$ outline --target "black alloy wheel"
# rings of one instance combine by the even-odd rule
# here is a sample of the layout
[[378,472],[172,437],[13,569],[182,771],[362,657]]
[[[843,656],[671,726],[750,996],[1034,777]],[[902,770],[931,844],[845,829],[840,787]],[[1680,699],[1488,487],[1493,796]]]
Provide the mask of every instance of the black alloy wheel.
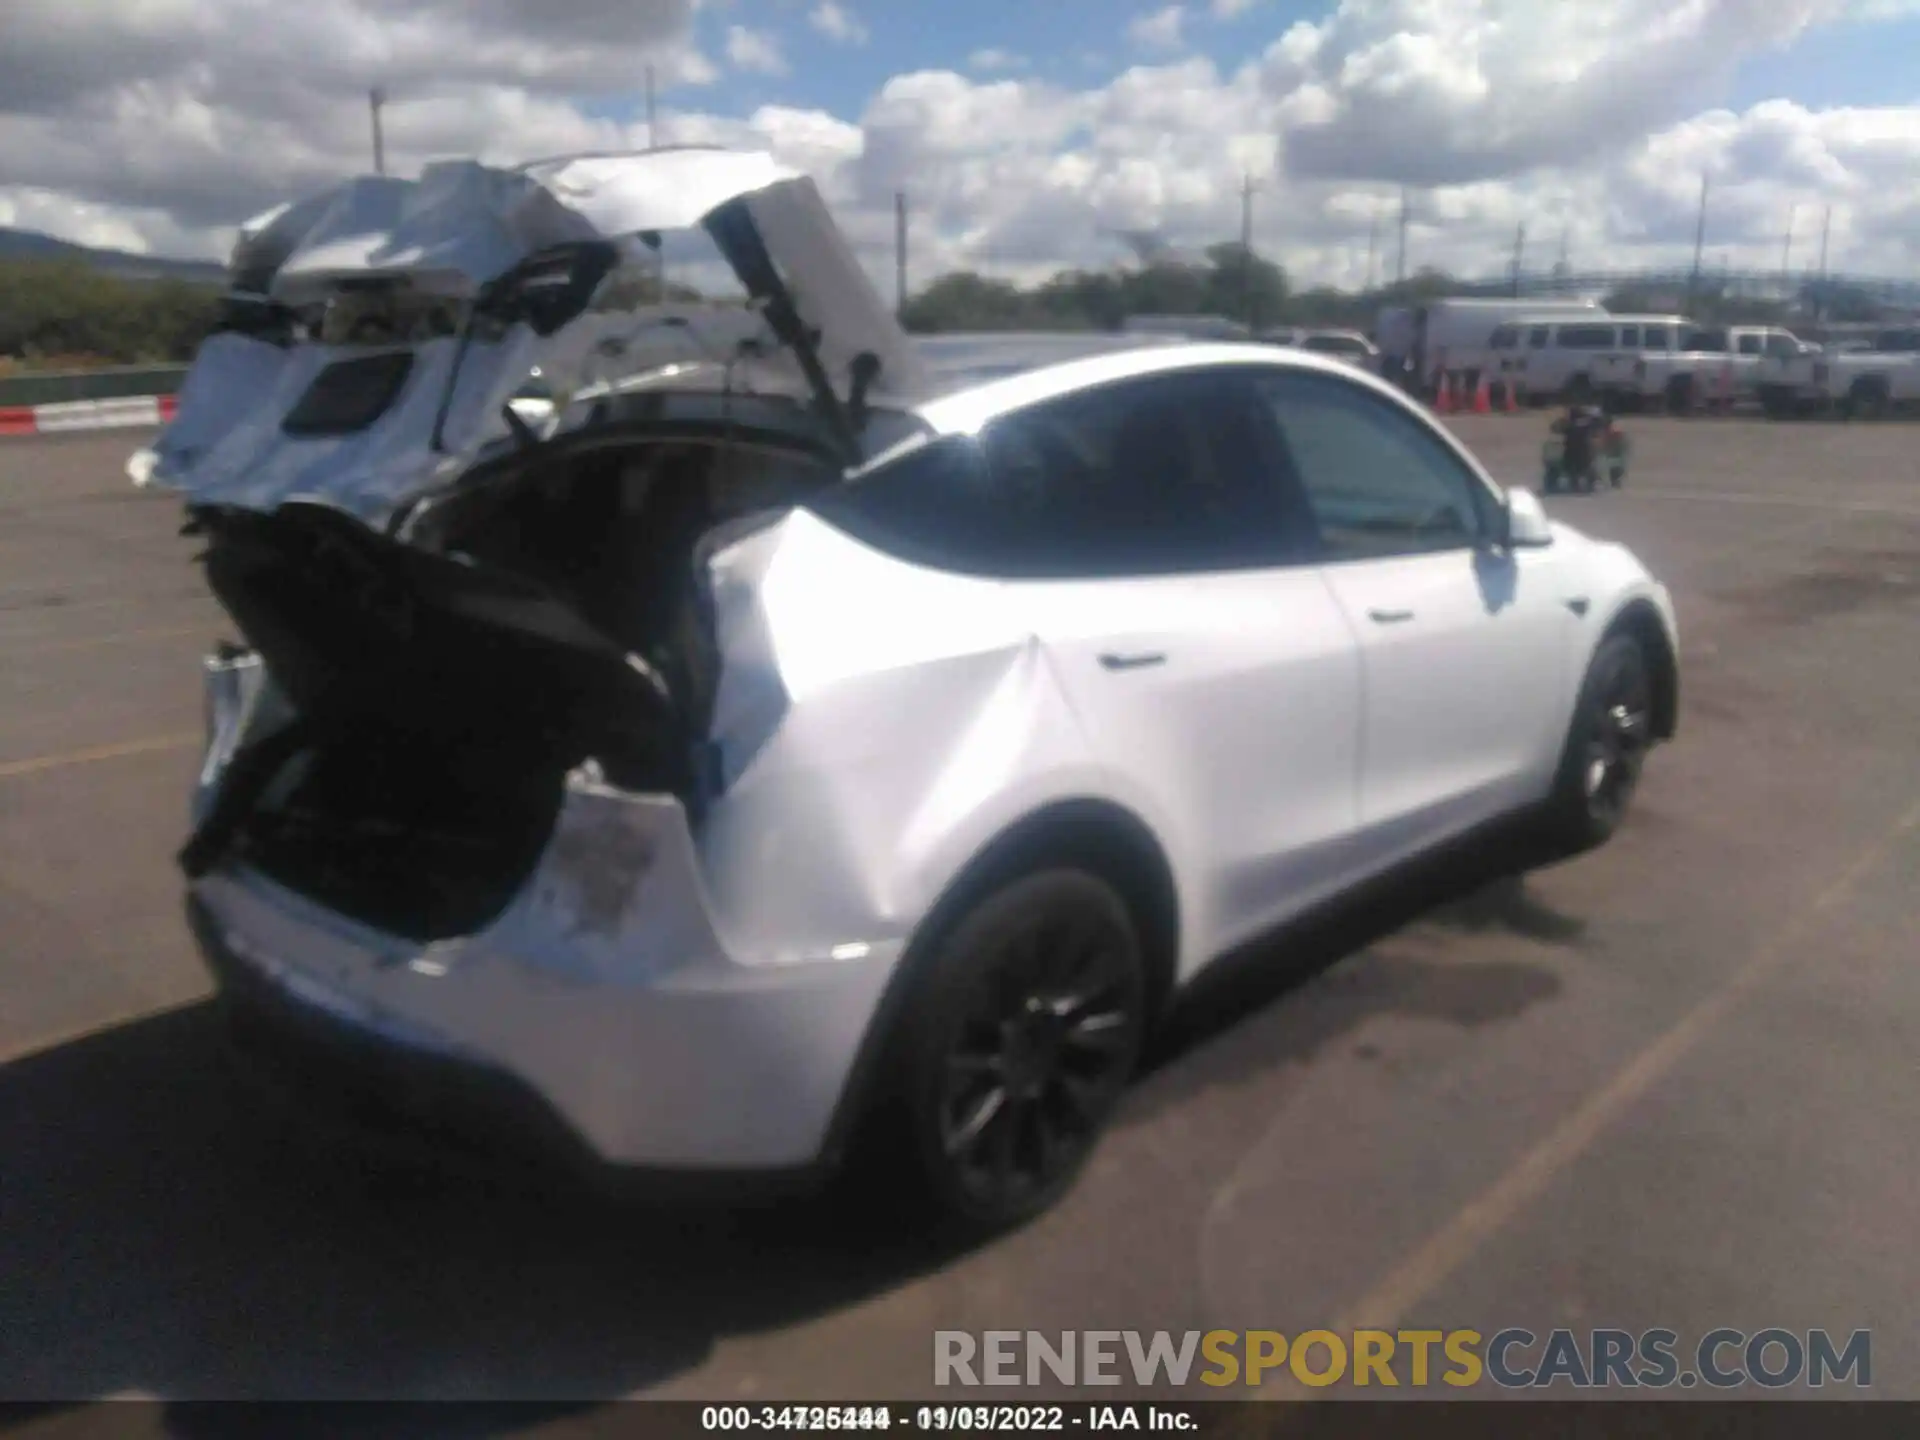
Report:
[[1653,737],[1653,683],[1645,652],[1633,636],[1620,634],[1603,641],[1592,662],[1576,710],[1554,797],[1549,803],[1556,838],[1574,850],[1589,848],[1608,840],[1623,821],[1634,796]]
[[1046,1209],[1069,1188],[1120,1099],[1142,1049],[1146,994],[1140,944],[1124,904],[1107,884],[1084,872],[1060,870],[1017,881],[985,900],[955,928],[939,960],[915,1047],[916,1126],[923,1168],[942,1210],[968,1226],[993,1230],[1016,1224]]

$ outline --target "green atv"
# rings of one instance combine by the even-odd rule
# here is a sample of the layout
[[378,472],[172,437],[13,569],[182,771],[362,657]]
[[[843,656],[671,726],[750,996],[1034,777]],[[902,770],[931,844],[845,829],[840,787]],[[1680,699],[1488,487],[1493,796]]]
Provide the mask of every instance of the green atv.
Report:
[[1564,487],[1574,493],[1593,493],[1598,487],[1603,469],[1611,488],[1617,489],[1623,486],[1630,463],[1631,444],[1625,433],[1610,427],[1598,439],[1594,449],[1594,459],[1582,475],[1569,475],[1565,468],[1565,442],[1563,436],[1555,435],[1548,439],[1542,446],[1543,491],[1551,494]]

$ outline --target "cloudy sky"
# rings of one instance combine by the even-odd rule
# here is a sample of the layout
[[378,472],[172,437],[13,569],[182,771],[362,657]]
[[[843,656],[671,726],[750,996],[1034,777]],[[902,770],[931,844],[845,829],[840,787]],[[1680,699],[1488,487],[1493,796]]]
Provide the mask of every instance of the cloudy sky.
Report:
[[1354,284],[1367,278],[1370,227],[1378,222],[1378,269],[1392,271],[1399,186],[1414,193],[1409,261],[1480,274],[1501,270],[1523,222],[1532,258],[1584,267],[1686,259],[1702,173],[1712,176],[1708,260],[1774,267],[1794,223],[1796,264],[1813,261],[1829,206],[1833,269],[1904,276],[1920,258],[1920,0],[968,0],[182,0],[0,0],[0,221],[100,245],[220,257],[237,221],[370,163],[366,87],[384,86],[389,167],[405,174],[432,158],[473,154],[498,161],[646,143],[645,70],[655,69],[658,139],[757,144],[809,169],[890,289],[893,193],[910,195],[915,281],[962,264],[1014,279],[1122,257],[1122,232],[1148,231],[1187,246],[1237,234],[1242,180],[1255,180],[1255,242],[1306,278]]

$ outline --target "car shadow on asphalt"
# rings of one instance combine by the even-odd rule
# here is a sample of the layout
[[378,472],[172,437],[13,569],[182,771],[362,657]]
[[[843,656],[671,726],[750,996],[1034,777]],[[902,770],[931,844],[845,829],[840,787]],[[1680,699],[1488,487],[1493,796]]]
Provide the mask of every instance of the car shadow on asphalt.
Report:
[[[897,1199],[878,1187],[760,1208],[615,1206],[487,1188],[470,1179],[356,1173],[342,1155],[295,1143],[234,1102],[217,1049],[218,1013],[203,1003],[119,1027],[0,1067],[0,1337],[0,1398],[64,1402],[131,1391],[185,1401],[432,1398],[529,1402],[552,1417],[649,1386],[702,1364],[718,1341],[829,1313],[951,1262],[956,1248],[901,1218]],[[1531,900],[1505,852],[1483,845],[1281,938],[1286,963],[1229,964],[1181,1009],[1166,1049],[1195,1085],[1272,1054],[1243,1057],[1227,1030],[1309,978],[1417,917],[1470,929],[1498,925],[1577,938],[1578,926]],[[1510,1014],[1558,988],[1546,971],[1484,962],[1453,978],[1404,972],[1316,1015],[1286,1049],[1297,1057],[1382,1009],[1430,1012],[1468,1025]],[[174,1433],[222,1436],[237,1412],[186,1405],[168,1417]],[[437,1412],[434,1434],[498,1433],[502,1415],[479,1411],[472,1430]],[[1155,1109],[1190,1087],[1148,1082]],[[512,1429],[535,1417],[518,1407]]]
[[[1421,1017],[1472,1027],[1507,1020],[1559,993],[1562,984],[1549,967],[1525,959],[1433,956],[1404,952],[1383,943],[1416,921],[1457,936],[1508,934],[1554,949],[1581,947],[1586,922],[1553,909],[1529,883],[1528,872],[1568,857],[1544,851],[1524,826],[1509,825],[1481,832],[1377,883],[1370,884],[1219,961],[1187,988],[1148,1060],[1149,1079],[1128,1109],[1135,1120],[1219,1084],[1239,1082],[1247,1073],[1305,1060],[1381,1013]],[[1288,997],[1323,975],[1327,980],[1312,1006],[1284,1005]]]

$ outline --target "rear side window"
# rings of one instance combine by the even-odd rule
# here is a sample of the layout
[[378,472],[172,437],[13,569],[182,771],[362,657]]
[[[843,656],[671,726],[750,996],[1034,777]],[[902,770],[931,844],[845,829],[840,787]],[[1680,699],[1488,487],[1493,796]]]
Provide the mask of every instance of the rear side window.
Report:
[[1561,327],[1558,336],[1559,346],[1564,349],[1593,350],[1610,348],[1614,342],[1614,327],[1603,325],[1572,325]]
[[1547,326],[1535,326],[1528,332],[1528,345],[1530,349],[1541,350],[1548,347],[1551,337],[1551,328]]
[[1744,355],[1760,355],[1763,351],[1763,336],[1753,333],[1747,333],[1738,337],[1738,353]]
[[1621,348],[1636,349],[1640,347],[1641,341],[1640,337],[1641,333],[1638,326],[1622,326],[1619,332],[1618,344]]
[[1494,330],[1489,342],[1489,348],[1496,351],[1502,351],[1517,348],[1519,337],[1518,327],[1503,325]]
[[1700,330],[1692,332],[1687,341],[1687,350],[1704,353],[1725,353],[1728,349],[1728,333],[1723,330]]
[[964,573],[1017,578],[1088,578],[1193,573],[1287,563],[1304,553],[1308,536],[1288,508],[1274,472],[1271,443],[1249,384],[1234,372],[1209,371],[1124,382],[1013,412],[989,424],[978,437],[946,437],[816,501],[820,516],[866,542],[917,563]]

